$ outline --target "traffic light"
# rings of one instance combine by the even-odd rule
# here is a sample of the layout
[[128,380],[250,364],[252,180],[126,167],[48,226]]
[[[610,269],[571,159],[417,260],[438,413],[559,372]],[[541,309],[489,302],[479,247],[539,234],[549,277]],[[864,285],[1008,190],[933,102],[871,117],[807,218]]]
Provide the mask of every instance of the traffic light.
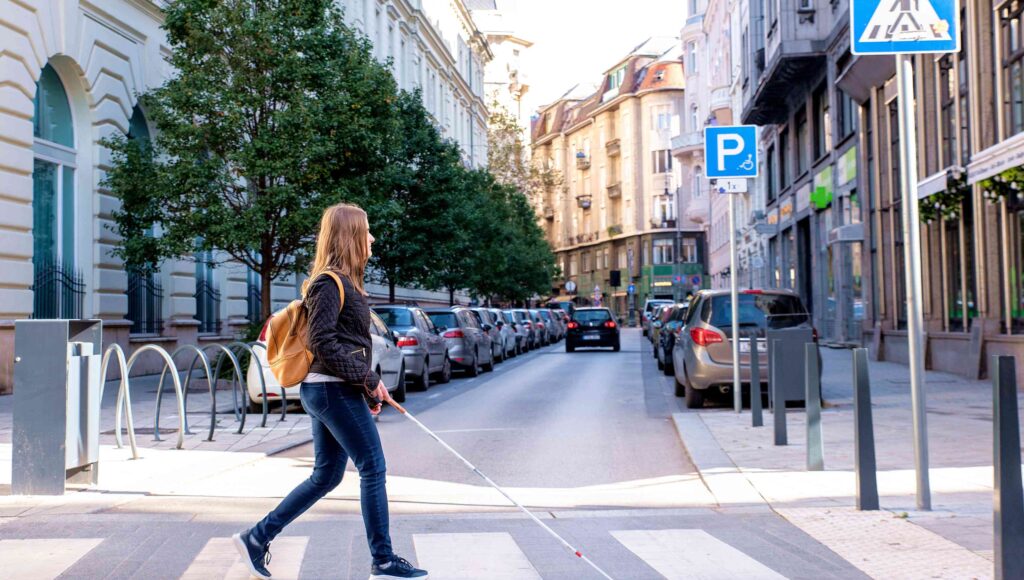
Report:
[[621,284],[621,270],[609,270],[610,278],[610,287],[619,287]]

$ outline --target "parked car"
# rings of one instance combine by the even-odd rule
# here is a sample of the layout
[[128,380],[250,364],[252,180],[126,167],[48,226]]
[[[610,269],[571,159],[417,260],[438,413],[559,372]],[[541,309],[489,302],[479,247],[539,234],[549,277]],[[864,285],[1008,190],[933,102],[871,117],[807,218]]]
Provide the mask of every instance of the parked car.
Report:
[[537,312],[544,324],[549,338],[549,343],[557,343],[561,338],[561,324],[552,314],[550,310],[545,308],[539,308]]
[[576,308],[568,327],[565,342],[566,352],[570,353],[581,347],[610,347],[617,353],[620,349],[620,341],[619,328],[614,315],[608,308],[602,307]]
[[553,341],[551,330],[546,324],[543,318],[541,317],[539,309],[527,309],[534,324],[538,337],[538,346],[545,346],[551,344]]
[[567,326],[568,314],[559,308],[548,308],[547,311],[550,312],[552,319],[557,329],[558,340],[564,339],[567,331]]
[[675,304],[660,305],[655,307],[652,311],[651,324],[650,323],[649,335],[652,345],[652,356],[657,360],[657,349],[660,339],[660,331],[668,317],[675,308]]
[[528,337],[525,350],[531,350],[540,346],[540,331],[534,321],[533,316],[528,309],[522,308],[518,309],[513,309],[513,313],[518,317],[519,321],[526,329]]
[[530,331],[524,323],[525,318],[522,314],[511,309],[507,309],[502,311],[505,320],[511,327],[515,335],[515,341],[516,355],[522,354],[529,349],[530,335]]
[[[397,337],[377,315],[371,311],[371,319],[370,332],[372,345],[371,368],[378,374],[396,402],[405,402],[406,394],[404,356],[397,344]],[[263,379],[265,383],[268,403],[281,400],[281,387],[272,373],[267,359],[266,346],[266,336],[269,323],[269,318],[264,325],[257,342],[260,346],[252,348],[256,356],[251,358],[247,371],[246,383],[249,399],[249,413],[262,412],[263,396],[259,375],[262,369]],[[285,389],[285,397],[287,401],[298,401],[300,389],[295,386]]]
[[488,308],[479,307],[470,309],[478,318],[485,335],[488,339],[491,353],[491,358],[497,363],[504,362],[504,338],[501,334],[501,326],[497,324],[499,319]]
[[[723,395],[730,394],[733,383],[731,338],[732,330],[731,296],[729,290],[701,290],[691,301],[683,332],[676,341],[672,353],[676,396],[685,396],[687,408],[700,408],[712,389]],[[789,290],[747,290],[739,294],[739,325],[747,332],[754,330],[758,337],[759,361],[763,369],[768,367],[766,329],[799,327],[812,328],[810,317],[798,294]],[[741,337],[739,341],[741,386],[745,384],[749,390],[750,338]]]
[[490,308],[489,310],[493,315],[495,319],[495,324],[498,328],[500,332],[503,352],[501,358],[503,360],[516,356],[516,332],[514,331],[510,322],[506,320],[504,312],[500,309],[496,308]]
[[641,322],[643,336],[649,337],[649,333],[651,320],[652,312],[655,307],[661,305],[670,304],[674,301],[663,299],[647,299],[645,301],[642,313]]
[[674,365],[672,361],[672,353],[675,343],[683,326],[688,310],[688,303],[680,303],[672,306],[669,314],[663,318],[663,322],[658,334],[658,342],[655,346],[658,367],[668,376],[672,376],[674,371]]
[[482,369],[486,371],[493,370],[493,359],[490,355],[490,339],[485,336],[475,313],[465,307],[454,307],[452,308],[429,308],[423,309],[446,341],[450,360],[459,368],[471,376],[477,376]]
[[440,383],[449,382],[451,375],[451,362],[448,356],[447,345],[428,316],[419,307],[395,304],[374,305],[372,309],[398,337],[397,344],[402,350],[405,359],[406,375],[418,390],[428,390],[432,376]]
[[546,307],[553,310],[561,310],[565,316],[571,318],[572,313],[576,310],[576,305],[570,301],[552,301],[547,304]]

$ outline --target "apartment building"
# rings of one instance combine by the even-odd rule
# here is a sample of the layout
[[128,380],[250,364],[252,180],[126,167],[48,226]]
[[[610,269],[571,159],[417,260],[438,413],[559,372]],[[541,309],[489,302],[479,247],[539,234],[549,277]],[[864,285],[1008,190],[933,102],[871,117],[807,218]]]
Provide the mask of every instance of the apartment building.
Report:
[[[137,103],[137,95],[161,84],[171,73],[164,58],[167,48],[161,28],[163,2],[102,0],[93,3],[0,0],[0,25],[5,43],[0,56],[0,237],[0,353],[0,394],[12,390],[14,320],[28,318],[103,318],[105,343],[119,343],[128,350],[139,344],[158,341],[170,350],[185,344],[203,344],[230,339],[258,317],[260,302],[259,278],[237,264],[219,264],[215,254],[168,262],[153,276],[130,275],[111,252],[117,241],[108,227],[118,201],[99,185],[110,154],[97,143],[117,133],[143,136],[155,132]],[[467,163],[478,167],[486,162],[486,112],[483,96],[483,69],[491,55],[463,2],[437,0],[345,1],[346,16],[370,37],[381,60],[393,59],[395,76],[402,87],[423,86],[426,103],[445,135],[459,141]],[[295,298],[300,280],[289,278],[278,281],[271,293],[276,307]],[[447,303],[447,295],[400,288],[399,298]],[[369,285],[373,296],[387,297],[387,287]],[[157,370],[142,360],[137,371]]]
[[678,134],[685,94],[682,62],[678,58],[678,39],[649,38],[606,71],[596,90],[577,87],[541,110],[532,125],[533,161],[558,170],[564,177],[564,187],[549,190],[537,201],[539,214],[562,271],[551,292],[569,298],[564,284],[571,280],[576,284],[576,300],[583,303],[601,302],[624,314],[646,297],[683,298],[688,292],[701,287],[706,274],[704,237],[698,224],[683,216],[681,209],[690,206],[689,188],[681,187],[682,175],[672,155],[671,136]]

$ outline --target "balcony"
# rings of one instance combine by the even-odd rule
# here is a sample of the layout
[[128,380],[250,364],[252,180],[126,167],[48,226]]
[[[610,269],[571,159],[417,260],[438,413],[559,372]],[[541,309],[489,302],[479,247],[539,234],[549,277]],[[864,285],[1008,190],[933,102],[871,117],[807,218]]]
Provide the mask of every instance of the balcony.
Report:
[[606,189],[609,198],[617,198],[621,196],[622,190],[621,186],[621,182],[615,182],[615,183],[608,185]]
[[554,207],[550,205],[545,205],[543,208],[543,217],[548,220],[553,220],[555,214]]
[[686,207],[685,214],[686,219],[698,224],[703,224],[707,222],[710,210],[708,200],[704,197],[698,197],[690,200]]
[[704,149],[704,136],[703,131],[692,131],[673,137],[671,141],[671,147],[673,155]]
[[622,224],[615,224],[608,227],[608,233],[609,237],[613,237],[622,234],[624,230]]
[[650,221],[651,227],[654,229],[674,229],[676,226],[676,219],[662,219],[652,218]]
[[589,169],[591,165],[591,161],[589,157],[577,155],[576,158],[576,168],[580,170],[584,170]]
[[714,89],[711,93],[710,98],[710,109],[713,113],[718,110],[731,109],[732,99],[730,93],[730,87],[726,86],[722,86]]
[[613,138],[606,142],[606,152],[609,157],[619,156],[621,153],[621,144],[619,138]]

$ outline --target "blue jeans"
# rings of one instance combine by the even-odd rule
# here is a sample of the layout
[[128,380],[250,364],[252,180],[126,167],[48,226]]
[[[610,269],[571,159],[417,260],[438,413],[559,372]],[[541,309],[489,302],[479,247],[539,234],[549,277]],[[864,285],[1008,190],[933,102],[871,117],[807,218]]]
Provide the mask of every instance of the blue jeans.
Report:
[[385,460],[379,435],[366,401],[360,392],[340,383],[304,383],[300,386],[300,399],[311,421],[315,458],[314,470],[311,476],[299,485],[272,511],[251,530],[253,540],[261,545],[272,540],[291,522],[341,483],[349,456],[360,474],[361,510],[371,555],[375,564],[386,563],[393,555],[389,531],[388,503],[385,485]]

